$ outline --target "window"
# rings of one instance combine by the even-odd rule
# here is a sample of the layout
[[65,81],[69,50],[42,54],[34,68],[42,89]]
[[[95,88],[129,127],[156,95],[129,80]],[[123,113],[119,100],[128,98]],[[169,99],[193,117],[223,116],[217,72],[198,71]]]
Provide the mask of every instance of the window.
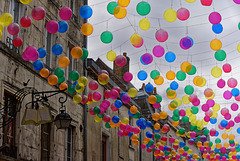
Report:
[[50,145],[51,129],[51,123],[46,123],[48,124],[42,124],[41,127],[41,161],[49,161],[50,159]]
[[73,143],[73,130],[74,128],[72,127],[70,127],[66,129],[65,136],[65,160],[67,161],[71,161],[74,159],[72,159]]
[[[129,117],[129,125],[132,126],[133,126],[133,117]],[[132,140],[130,136],[129,139],[129,146],[133,147]]]
[[75,14],[75,0],[69,0],[69,7],[72,11],[73,14]]
[[102,161],[107,161],[107,137],[104,135],[102,135]]
[[4,91],[4,107],[3,120],[3,124],[8,124],[2,128],[3,131],[2,146],[4,147],[3,152],[6,155],[17,158],[17,151],[15,145],[15,131],[16,121],[14,117],[15,117],[16,113],[16,105],[12,103],[15,101],[16,101],[13,96],[13,95],[9,93],[6,91]]
[[73,47],[74,46],[70,44],[68,45],[67,54],[68,59],[69,57],[70,62],[66,70],[66,76],[67,80],[71,80],[69,78],[69,73],[74,70],[74,65],[73,67],[74,63],[74,60],[71,54],[71,51]]
[[51,49],[53,44],[52,40],[52,36],[53,37],[51,33],[49,33],[46,29],[45,34],[45,45],[46,51],[47,53],[45,58],[44,59],[44,63],[50,68],[51,68],[52,58]]

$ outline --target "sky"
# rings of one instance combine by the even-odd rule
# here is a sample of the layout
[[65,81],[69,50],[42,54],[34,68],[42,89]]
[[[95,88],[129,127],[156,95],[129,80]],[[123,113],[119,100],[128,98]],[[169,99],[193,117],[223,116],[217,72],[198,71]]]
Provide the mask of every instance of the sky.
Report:
[[[130,59],[130,71],[134,77],[131,83],[133,83],[137,89],[141,87],[142,83],[151,83],[157,87],[157,91],[163,98],[162,109],[168,111],[172,116],[172,111],[168,110],[168,105],[171,101],[166,97],[166,90],[172,81],[167,80],[165,76],[167,72],[171,70],[176,72],[180,70],[180,66],[184,61],[188,61],[197,68],[197,73],[193,76],[187,75],[186,80],[182,81],[174,80],[179,83],[179,88],[176,90],[178,99],[185,95],[184,90],[185,85],[193,85],[195,92],[201,102],[200,106],[208,101],[204,96],[204,90],[211,87],[215,93],[215,102],[220,104],[221,109],[225,107],[229,109],[232,119],[239,113],[231,110],[230,103],[238,103],[234,98],[227,100],[223,99],[223,92],[232,89],[227,86],[220,90],[215,83],[221,78],[226,81],[232,77],[239,80],[240,76],[239,65],[240,58],[237,46],[240,42],[240,33],[238,26],[240,19],[240,5],[235,4],[232,0],[213,0],[212,6],[202,6],[200,0],[197,0],[193,3],[189,3],[184,0],[151,0],[146,1],[151,5],[151,10],[149,14],[145,16],[137,15],[136,6],[142,0],[131,0],[127,10],[127,16],[122,19],[118,19],[107,12],[107,6],[110,1],[103,0],[93,1],[89,0],[89,5],[93,11],[92,17],[88,19],[88,22],[93,25],[94,32],[88,38],[88,44],[89,56],[95,60],[100,57],[111,68],[113,63],[107,60],[106,56],[108,51],[114,50],[119,55],[126,51]],[[140,58],[143,54],[148,53],[152,54],[152,48],[157,45],[164,46],[165,52],[171,51],[175,53],[176,59],[174,62],[170,63],[165,60],[164,56],[160,58],[154,57],[153,62],[147,66],[140,63]],[[164,18],[164,12],[171,8],[177,11],[180,8],[187,8],[190,12],[190,16],[188,20],[184,21],[177,20],[173,22],[167,22]],[[210,47],[210,41],[216,38],[222,41],[222,49],[227,53],[227,58],[223,61],[219,62],[214,57],[215,52]],[[224,31],[220,34],[215,34],[212,30],[212,25],[208,19],[210,13],[215,12],[220,13],[222,18],[221,23]],[[226,63],[231,64],[232,68],[231,73],[224,73],[218,78],[214,78],[211,74],[211,69],[216,66],[221,68]],[[140,48],[134,48],[129,40],[133,33],[137,33],[144,39],[144,45]],[[164,78],[164,84],[157,86],[154,82],[150,77],[150,72],[157,69]],[[184,50],[180,47],[179,42],[182,38],[187,36],[191,37],[194,42],[193,46],[188,50]],[[160,43],[155,38],[155,32],[160,29],[165,29],[168,33],[168,38],[166,42]],[[108,44],[101,43],[100,36],[103,31],[110,31],[113,35],[113,41]],[[205,78],[207,82],[204,87],[198,87],[194,85],[192,80],[196,76],[201,76]],[[147,18],[150,22],[151,26],[149,30],[145,31],[141,30],[139,26],[139,21],[143,18]],[[219,130],[217,126],[223,118],[219,110],[218,113],[218,121],[216,125],[209,124],[206,126],[210,129],[215,127],[220,133],[227,132],[224,130]],[[145,81],[140,81],[137,77],[137,73],[141,70],[145,70],[149,76]],[[203,113],[199,105],[199,113],[196,119],[203,119]],[[191,108],[191,103],[187,105],[183,104],[178,109],[184,109]],[[237,123],[235,126],[228,134],[232,133],[237,136],[236,129]],[[240,138],[236,140],[240,143]],[[235,88],[239,89],[239,85]]]

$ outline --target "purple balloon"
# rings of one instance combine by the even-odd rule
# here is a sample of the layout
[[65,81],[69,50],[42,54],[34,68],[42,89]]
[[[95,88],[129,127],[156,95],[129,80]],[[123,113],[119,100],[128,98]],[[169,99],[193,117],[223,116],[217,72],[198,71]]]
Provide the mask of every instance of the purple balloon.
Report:
[[153,59],[153,56],[151,54],[147,53],[146,53],[142,56],[142,60],[145,64],[149,64],[152,63]]
[[180,47],[185,50],[189,49],[192,45],[192,42],[190,38],[186,37],[185,37],[181,39],[180,42]]
[[231,99],[232,97],[232,93],[228,90],[227,90],[223,93],[223,97],[227,100]]
[[156,45],[153,49],[153,55],[156,57],[162,57],[164,55],[165,51],[163,47],[159,45]]

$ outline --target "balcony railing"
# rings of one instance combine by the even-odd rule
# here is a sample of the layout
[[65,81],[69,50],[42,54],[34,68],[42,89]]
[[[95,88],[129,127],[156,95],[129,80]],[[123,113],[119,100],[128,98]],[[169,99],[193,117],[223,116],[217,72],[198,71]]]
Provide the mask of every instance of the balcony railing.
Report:
[[7,36],[6,43],[9,48],[18,54],[20,54],[20,50],[19,47],[15,47],[13,44],[13,39]]

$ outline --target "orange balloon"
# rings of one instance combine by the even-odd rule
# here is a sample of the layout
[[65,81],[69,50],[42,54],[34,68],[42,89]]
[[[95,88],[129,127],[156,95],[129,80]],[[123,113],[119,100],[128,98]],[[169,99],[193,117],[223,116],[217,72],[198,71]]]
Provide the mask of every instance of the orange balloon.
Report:
[[49,70],[46,68],[42,68],[40,71],[40,75],[45,78],[49,76]]
[[222,135],[222,139],[226,140],[228,138],[228,134],[227,133],[223,133]]
[[202,142],[200,141],[198,141],[197,144],[198,147],[201,147],[202,146]]
[[136,114],[138,110],[136,106],[134,104],[132,107],[131,105],[130,111],[132,114]]
[[168,115],[166,111],[161,111],[160,114],[160,118],[162,119],[166,119]]
[[176,75],[174,71],[168,71],[166,74],[166,78],[169,80],[174,80]]
[[61,83],[59,87],[60,90],[62,90],[66,91],[68,89],[68,85],[65,83]]
[[160,128],[160,124],[159,123],[155,123],[154,128],[155,130],[159,130]]
[[56,85],[58,82],[58,77],[55,75],[50,75],[48,78],[48,83],[51,85]]
[[211,49],[216,51],[221,49],[222,45],[222,42],[218,39],[213,39],[210,43],[210,45]]
[[71,54],[73,58],[77,59],[81,58],[83,54],[83,50],[79,47],[73,47],[71,51]]
[[59,65],[62,67],[67,67],[69,65],[70,61],[68,57],[64,56],[62,56],[59,60]]
[[217,149],[219,149],[223,146],[222,145],[221,143],[217,143],[216,146]]
[[127,7],[129,5],[130,1],[131,0],[118,0],[118,5],[122,7]]
[[160,114],[159,113],[155,113],[152,115],[152,118],[154,121],[158,121],[160,118]]
[[164,78],[161,76],[156,76],[154,79],[154,83],[157,85],[162,85],[164,81]]
[[177,94],[176,91],[172,90],[170,90],[167,92],[167,96],[169,99],[173,99],[176,98]]
[[184,153],[184,149],[182,148],[179,149],[179,154],[183,154]]
[[135,134],[134,133],[131,137],[132,141],[134,141],[138,140],[138,136]]
[[235,135],[234,134],[230,134],[229,136],[229,140],[234,140],[235,139]]
[[194,85],[198,86],[197,83],[197,79],[201,77],[199,76],[195,76],[193,80]]
[[157,101],[157,97],[154,95],[150,95],[148,98],[148,102],[151,104],[155,104]]
[[139,141],[137,140],[133,140],[132,143],[133,145],[137,146],[139,143]]
[[187,73],[191,71],[192,67],[191,63],[186,61],[182,63],[181,66],[181,70],[185,73]]
[[147,144],[149,143],[150,139],[150,138],[145,137],[143,141]]
[[81,28],[81,31],[83,35],[88,36],[92,34],[93,32],[93,26],[89,23],[84,23]]
[[179,121],[172,121],[172,125],[176,127],[179,125]]
[[125,7],[118,6],[116,7],[115,7],[113,12],[114,16],[118,19],[122,19],[127,15],[127,11]]
[[209,142],[207,141],[203,143],[204,147],[208,147],[209,146]]

